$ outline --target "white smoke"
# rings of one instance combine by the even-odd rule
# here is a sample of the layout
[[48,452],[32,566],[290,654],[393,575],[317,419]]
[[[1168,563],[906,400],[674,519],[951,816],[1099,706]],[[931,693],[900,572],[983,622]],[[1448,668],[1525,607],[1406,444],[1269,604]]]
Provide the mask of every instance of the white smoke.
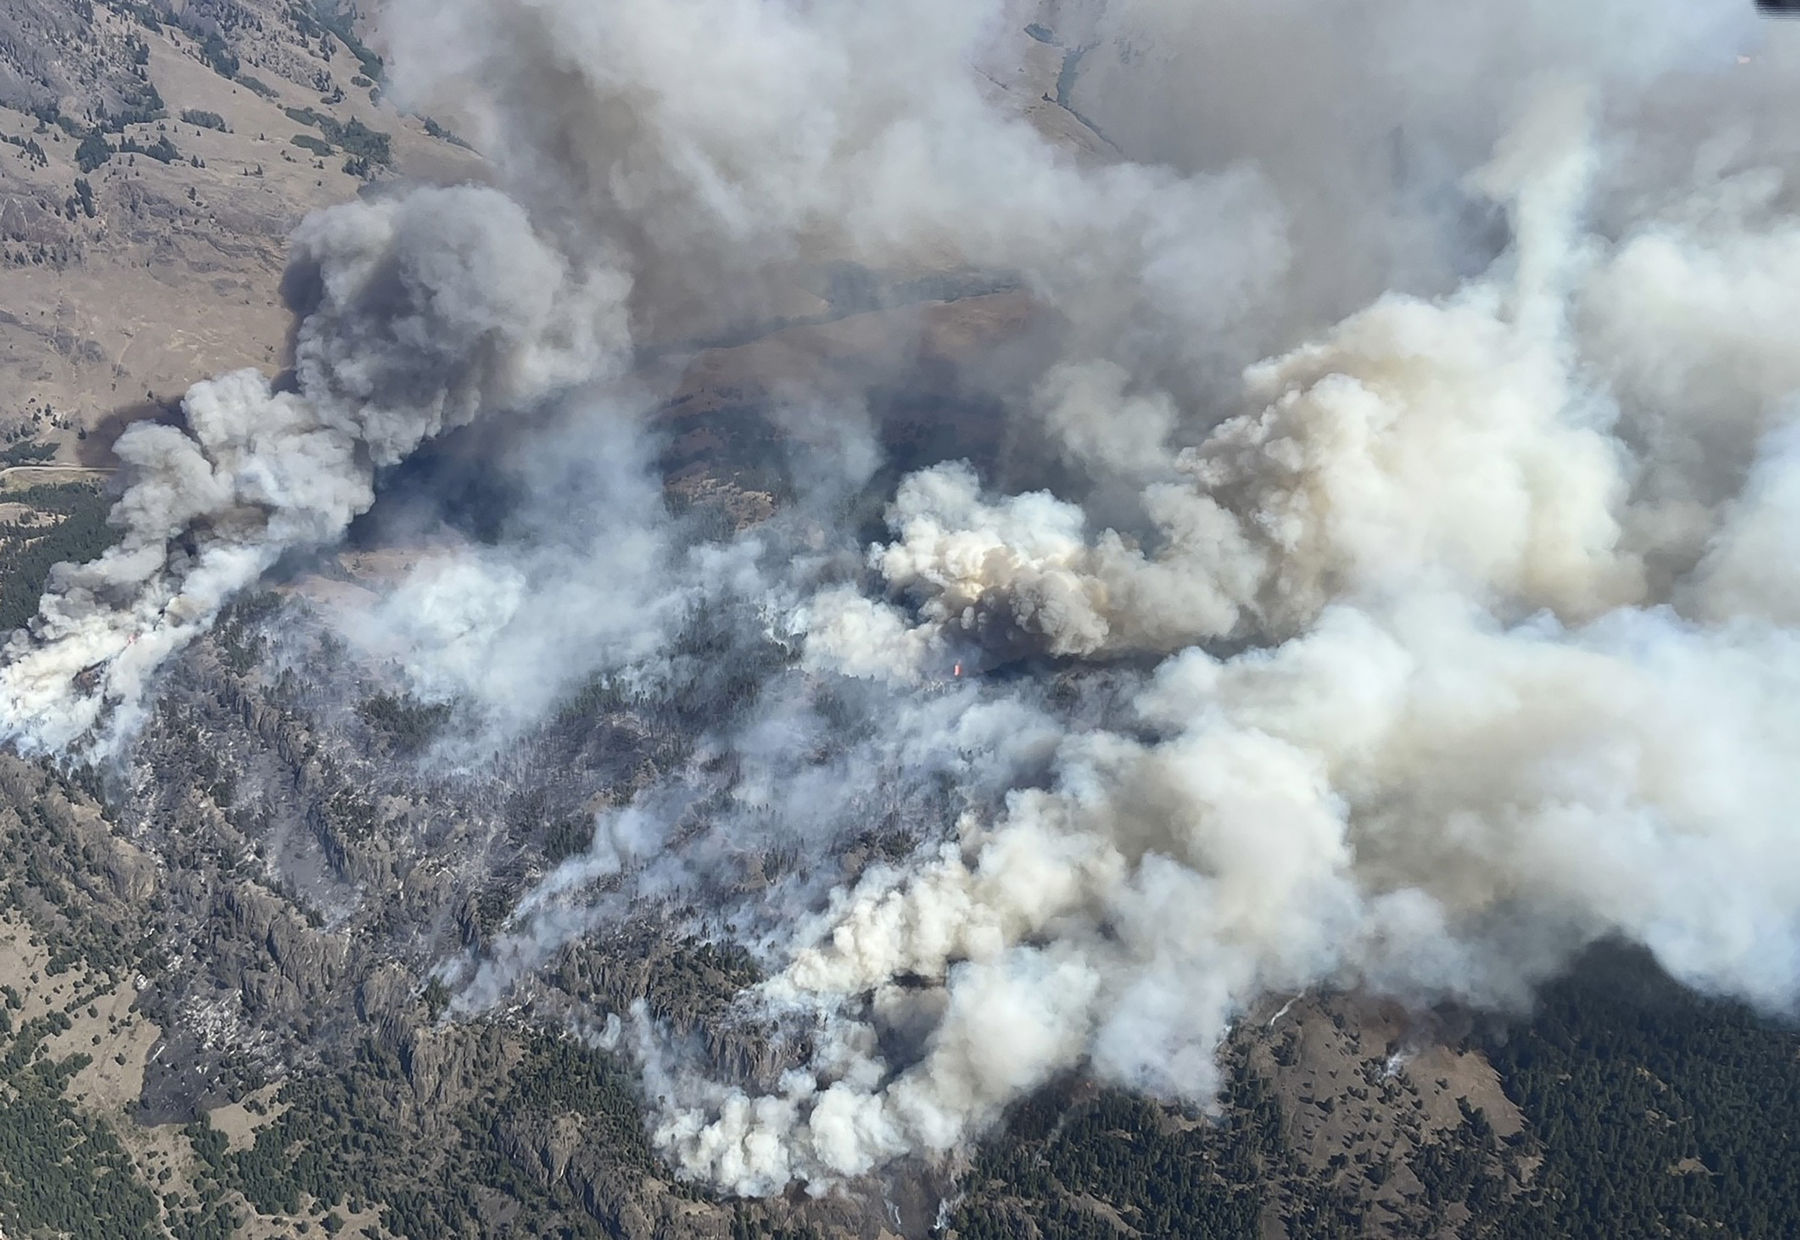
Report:
[[[1608,432],[1615,415],[1608,394],[1590,385],[1563,330],[1564,298],[1558,285],[1578,262],[1567,232],[1586,157],[1579,98],[1556,92],[1522,123],[1483,178],[1512,197],[1517,239],[1504,276],[1472,283],[1440,302],[1392,294],[1339,325],[1327,339],[1249,369],[1245,389],[1253,410],[1221,423],[1198,445],[1177,451],[1167,447],[1167,396],[1127,395],[1110,376],[1136,473],[1158,476],[1141,494],[1151,547],[1111,530],[1088,533],[1082,508],[1042,493],[984,501],[972,469],[953,463],[908,477],[889,513],[896,540],[871,554],[871,564],[926,620],[925,633],[907,632],[905,648],[928,653],[939,635],[995,627],[1028,635],[1056,656],[1170,651],[1212,639],[1282,636],[1303,631],[1331,600],[1415,588],[1424,580],[1510,611],[1545,609],[1579,618],[1640,597],[1639,568],[1618,546],[1626,461]],[[1083,451],[1110,426],[1103,414],[1069,419],[1070,442]],[[855,641],[824,626],[814,634],[830,650]],[[883,622],[849,612],[862,627]]]
[[[1223,658],[1190,648],[1171,656],[1135,700],[1135,724],[1155,741],[1111,730],[1069,731],[1047,788],[1021,789],[988,821],[966,814],[955,840],[921,866],[868,872],[800,936],[785,968],[758,991],[775,1006],[825,1013],[829,1048],[763,1097],[711,1087],[672,1094],[656,1138],[691,1173],[745,1192],[771,1192],[793,1177],[819,1186],[904,1154],[948,1153],[1026,1091],[1082,1065],[1101,1078],[1177,1098],[1205,1098],[1229,1023],[1259,995],[1326,983],[1516,1007],[1580,947],[1608,934],[1646,944],[1675,977],[1790,1010],[1800,1000],[1800,865],[1786,809],[1800,792],[1793,429],[1780,423],[1761,450],[1741,498],[1722,506],[1700,567],[1680,584],[1686,618],[1648,595],[1633,558],[1619,551],[1631,459],[1605,432],[1616,414],[1608,396],[1576,379],[1587,372],[1555,291],[1580,277],[1566,246],[1559,266],[1511,256],[1511,283],[1479,282],[1441,304],[1389,299],[1347,322],[1323,343],[1251,371],[1248,387],[1267,410],[1236,422],[1176,464],[1191,477],[1181,502],[1205,506],[1225,535],[1146,561],[1118,540],[1081,543],[1080,512],[1045,495],[977,502],[969,472],[941,467],[902,486],[894,526],[901,541],[871,554],[888,580],[919,590],[915,625],[894,608],[827,609],[814,640],[866,672],[872,646],[906,660],[999,593],[1012,621],[1056,653],[1175,648],[1230,632],[1206,607],[1160,605],[1128,576],[1162,571],[1232,600],[1258,633],[1296,634],[1273,648]],[[931,1030],[909,1063],[884,1059],[880,1030],[921,1018]],[[1259,554],[1233,596],[1217,558]],[[1521,252],[1538,229],[1573,218],[1521,221]]]
[[448,189],[332,208],[306,219],[294,236],[290,276],[307,302],[295,349],[295,391],[277,391],[254,370],[197,383],[183,399],[183,428],[144,424],[129,428],[116,445],[127,483],[110,519],[121,531],[119,544],[88,565],[58,567],[30,629],[9,641],[0,673],[0,736],[30,750],[67,749],[103,727],[102,745],[129,734],[139,720],[147,681],[164,659],[203,632],[233,594],[258,580],[285,551],[331,545],[373,501],[376,470],[407,458],[423,442],[488,410],[516,407],[619,366],[624,350],[623,304],[629,282],[612,271],[577,272],[537,237],[521,209],[494,190]]
[[[1796,788],[1792,429],[1795,236],[1777,168],[1713,150],[1705,176],[1668,176],[1658,93],[1694,98],[1679,72],[1725,73],[1734,23],[1679,5],[1534,9],[1498,30],[1473,6],[1385,5],[1330,17],[1353,47],[1444,51],[1443,66],[1340,56],[1298,5],[1063,5],[1044,12],[1119,60],[1076,87],[1109,135],[1159,123],[1132,91],[1235,90],[1140,142],[1210,175],[1073,164],[964,85],[977,9],[912,5],[905,30],[842,7],[710,2],[665,9],[536,7],[499,37],[559,63],[500,100],[493,125],[524,124],[527,174],[600,229],[630,217],[653,323],[719,270],[756,285],[804,254],[879,260],[936,248],[958,261],[1015,268],[1066,323],[1059,356],[1018,403],[1077,481],[1066,489],[999,492],[968,462],[943,462],[902,479],[887,514],[893,538],[865,552],[876,585],[768,563],[732,589],[793,606],[807,678],[871,681],[862,738],[817,762],[822,729],[765,698],[760,726],[720,737],[740,772],[718,839],[822,846],[863,824],[895,775],[970,781],[951,805],[912,802],[926,846],[827,891],[802,879],[722,910],[775,968],[744,1005],[812,1023],[809,1061],[760,1088],[722,1080],[635,1016],[657,1142],[684,1173],[745,1194],[830,1185],[899,1157],[955,1151],[1041,1082],[1073,1068],[1169,1097],[1206,1098],[1229,1024],[1264,992],[1356,984],[1412,1000],[1517,1006],[1586,944],[1613,934],[1647,945],[1677,977],[1782,1009],[1800,1000],[1800,857],[1782,823]],[[596,845],[529,896],[463,992],[474,1007],[619,909],[584,892],[599,875],[661,899],[702,896],[707,859],[669,839],[656,798],[601,819]],[[1115,708],[1071,709],[1032,679],[944,687],[952,666],[1148,656],[1160,667],[1105,677]],[[1240,73],[1230,30],[1274,47],[1341,93],[1328,122]],[[1292,329],[1398,274],[1407,282],[1300,345]],[[806,96],[755,90],[774,54],[713,64],[721,49],[776,47]],[[1461,284],[1444,278],[1481,251],[1482,200],[1505,212],[1509,237]],[[1218,408],[1219,370],[1263,338],[1284,347],[1244,369],[1235,408]],[[949,725],[942,704],[1000,713],[1027,741]],[[1410,168],[1371,178],[1382,126],[1395,126]],[[675,68],[667,39],[712,66],[701,87]],[[575,121],[592,117],[625,154],[603,158]],[[934,136],[930,156],[900,158],[903,126]],[[1737,100],[1771,89],[1756,69],[1720,90]],[[745,36],[715,46],[692,23]]]
[[[1791,116],[1797,78],[1779,50],[1739,72],[1733,56],[1751,18],[1701,0],[1378,4],[769,0],[396,0],[389,14],[398,92],[466,102],[512,198],[469,190],[324,215],[301,237],[320,295],[302,330],[296,394],[236,376],[194,390],[187,431],[132,431],[121,549],[57,580],[35,632],[9,649],[3,731],[42,747],[76,738],[286,548],[327,543],[371,501],[374,472],[443,428],[612,372],[633,328],[648,352],[815,313],[808,282],[830,261],[885,271],[1003,271],[1043,310],[1047,358],[997,383],[1008,423],[996,467],[942,460],[897,482],[884,543],[856,548],[850,497],[874,475],[865,408],[849,401],[840,436],[817,431],[841,391],[800,378],[772,399],[823,464],[789,512],[739,537],[693,548],[665,517],[639,420],[652,397],[611,387],[501,454],[543,485],[500,546],[442,552],[345,625],[434,696],[467,695],[521,727],[596,670],[651,694],[701,691],[761,650],[754,710],[717,713],[690,769],[597,822],[594,844],[527,895],[499,940],[451,967],[465,1011],[489,1006],[565,944],[649,903],[749,945],[770,969],[742,1007],[806,1025],[811,1057],[772,1083],[726,1081],[637,1015],[655,1139],[682,1173],[745,1194],[830,1185],[899,1157],[953,1152],[1038,1084],[1072,1069],[1172,1097],[1205,1098],[1228,1027],[1262,993],[1351,984],[1410,999],[1516,1006],[1585,945],[1612,934],[1646,945],[1676,977],[1779,1009],[1800,1001],[1800,853],[1786,818],[1800,788],[1800,461],[1795,430],[1800,229],[1790,214],[1794,148],[1742,114]],[[1019,27],[1036,16],[1089,56],[1063,113],[1043,104]],[[838,870],[846,840],[897,821],[914,851]],[[671,648],[699,613],[729,618],[719,669]],[[780,846],[806,858],[795,874],[728,888],[734,863]]]

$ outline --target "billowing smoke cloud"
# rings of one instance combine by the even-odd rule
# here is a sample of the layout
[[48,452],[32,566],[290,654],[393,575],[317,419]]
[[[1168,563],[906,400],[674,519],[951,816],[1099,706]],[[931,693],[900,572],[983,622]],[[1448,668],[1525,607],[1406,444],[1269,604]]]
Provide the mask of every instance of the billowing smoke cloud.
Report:
[[[837,1183],[895,1159],[957,1150],[1033,1087],[1070,1069],[1182,1099],[1209,1095],[1219,1039],[1261,993],[1329,984],[1511,1007],[1598,937],[1628,936],[1692,984],[1784,1009],[1800,1001],[1800,850],[1785,817],[1800,790],[1800,456],[1794,430],[1800,243],[1787,185],[1800,151],[1765,118],[1791,116],[1800,75],[1779,46],[1741,67],[1753,17],[1704,0],[1382,4],[770,0],[395,0],[387,15],[399,93],[464,101],[507,190],[432,192],[320,216],[301,235],[302,268],[319,272],[292,394],[236,376],[194,390],[187,432],[135,430],[120,449],[142,472],[122,503],[123,547],[58,579],[35,631],[8,650],[5,731],[35,745],[63,745],[142,692],[142,676],[287,548],[328,543],[371,501],[374,473],[445,427],[563,393],[556,416],[499,441],[495,464],[534,483],[494,548],[445,541],[378,602],[338,617],[363,649],[403,665],[416,690],[520,730],[593,675],[641,699],[715,703],[689,765],[596,821],[594,843],[526,896],[497,940],[445,965],[465,1012],[492,1006],[567,943],[642,912],[747,946],[767,969],[739,1015],[802,1031],[807,1054],[768,1080],[729,1079],[639,1012],[617,1028],[645,1065],[654,1139],[682,1173],[747,1194]],[[632,346],[652,360],[869,307],[822,306],[817,277],[835,263],[893,277],[976,271],[1041,311],[1033,361],[995,368],[999,459],[914,468],[886,496],[887,538],[860,546],[858,497],[881,473],[869,406],[804,369],[770,388],[771,421],[788,429],[793,502],[757,527],[708,541],[666,514],[643,421],[659,380],[609,384]],[[915,330],[871,315],[866,337]],[[880,830],[900,845],[849,848]]]
[[[1570,228],[1588,160],[1579,98],[1555,91],[1527,118],[1483,178],[1513,202],[1517,238],[1506,283],[1478,280],[1438,303],[1392,294],[1338,326],[1327,339],[1250,369],[1246,384],[1253,411],[1226,420],[1194,447],[1172,450],[1166,399],[1124,393],[1115,367],[1077,376],[1055,375],[1051,424],[1077,454],[1128,453],[1134,472],[1157,476],[1140,498],[1152,527],[1148,546],[1108,529],[1089,539],[1083,509],[1042,492],[987,501],[966,464],[943,465],[906,479],[889,514],[897,538],[870,557],[887,584],[909,597],[927,623],[927,635],[847,610],[858,626],[883,626],[911,652],[932,651],[947,633],[988,629],[1023,635],[1053,655],[1070,656],[1172,651],[1206,640],[1279,637],[1302,631],[1336,598],[1413,588],[1421,579],[1499,607],[1586,617],[1640,596],[1637,567],[1618,547],[1624,459],[1611,438],[1606,393],[1586,388],[1564,328],[1563,281],[1572,261]],[[830,648],[854,649],[864,636],[824,627],[815,636]]]
[[629,281],[613,271],[578,272],[536,236],[523,210],[493,190],[448,189],[338,207],[309,218],[295,234],[290,278],[304,316],[296,343],[293,390],[277,390],[259,372],[243,371],[194,385],[183,401],[184,426],[136,425],[116,445],[128,483],[110,519],[121,531],[120,543],[92,563],[56,571],[30,630],[11,639],[0,675],[0,734],[27,749],[57,749],[79,744],[98,727],[111,739],[130,733],[141,709],[147,677],[171,654],[203,631],[233,594],[256,581],[285,551],[331,544],[373,501],[375,471],[404,459],[426,440],[490,410],[517,407],[618,366],[626,346],[623,307]]
[[[1666,469],[1603,376],[1625,315],[1660,302],[1677,339],[1703,323],[1709,282],[1640,285],[1629,302],[1614,301],[1654,247],[1681,276],[1730,270],[1713,237],[1654,222],[1603,254],[1577,228],[1590,156],[1580,97],[1552,90],[1503,144],[1482,180],[1511,199],[1516,243],[1491,274],[1436,302],[1389,295],[1312,344],[1247,372],[1248,412],[1167,458],[1142,503],[1157,528],[1149,550],[1111,531],[1090,532],[1082,509],[1046,494],[987,498],[968,466],[944,465],[906,479],[889,513],[896,541],[870,549],[869,562],[905,603],[834,590],[808,618],[815,662],[913,685],[940,675],[947,648],[1034,649],[1064,658],[1144,651],[1169,656],[1133,697],[1124,725],[1065,729],[1044,785],[1016,788],[990,814],[967,813],[940,852],[841,889],[759,994],[764,1003],[825,1013],[817,1062],[764,1096],[707,1085],[679,1093],[656,1134],[683,1167],[748,1192],[860,1174],[897,1155],[958,1148],[1023,1093],[1072,1067],[1167,1097],[1204,1098],[1213,1086],[1212,1056],[1234,1017],[1260,994],[1327,983],[1514,1008],[1583,945],[1612,934],[1646,944],[1676,976],[1783,1010],[1800,1001],[1800,855],[1784,822],[1795,776],[1793,565],[1792,448],[1780,379],[1763,387],[1751,423],[1769,428],[1740,493],[1698,513],[1705,551],[1665,594],[1648,584],[1644,560],[1677,557],[1694,538],[1633,480]],[[893,1062],[889,1028],[929,1027],[916,1056]],[[1703,402],[1655,409],[1662,434],[1710,413]],[[1787,350],[1772,318],[1759,324],[1768,368]],[[1128,434],[1156,404],[1120,394]],[[1255,645],[1237,656],[1207,651],[1226,638]],[[1759,330],[1740,313],[1733,345]]]

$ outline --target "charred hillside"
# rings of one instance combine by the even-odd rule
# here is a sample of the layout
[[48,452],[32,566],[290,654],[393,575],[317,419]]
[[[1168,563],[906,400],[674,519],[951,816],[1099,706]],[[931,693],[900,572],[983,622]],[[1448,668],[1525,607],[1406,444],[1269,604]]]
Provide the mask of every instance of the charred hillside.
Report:
[[1696,0],[1525,7],[1385,0],[1352,12],[1235,0],[898,0],[883,6],[738,0],[387,0],[368,13],[331,3],[0,3],[0,426],[0,1072],[0,1226],[27,1235],[1166,1236],[1789,1235],[1800,926],[1797,364],[1796,33]]

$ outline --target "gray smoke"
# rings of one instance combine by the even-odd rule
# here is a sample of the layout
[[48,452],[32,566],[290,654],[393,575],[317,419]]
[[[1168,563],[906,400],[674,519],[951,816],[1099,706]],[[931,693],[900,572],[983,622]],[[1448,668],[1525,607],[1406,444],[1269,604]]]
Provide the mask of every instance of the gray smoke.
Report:
[[[1782,828],[1793,723],[1777,723],[1794,674],[1778,610],[1790,596],[1782,549],[1791,233],[1780,206],[1779,147],[1757,167],[1748,136],[1701,173],[1667,176],[1668,133],[1641,115],[1685,71],[1744,101],[1769,88],[1756,67],[1729,83],[1734,57],[1709,16],[1671,5],[1647,44],[1642,10],[1546,11],[1472,46],[1494,49],[1479,106],[1436,113],[1454,89],[1441,75],[1428,103],[1404,101],[1366,60],[1308,77],[1333,52],[1299,29],[1299,9],[1200,6],[1250,26],[1297,61],[1293,81],[1326,80],[1356,104],[1328,121],[1369,127],[1326,152],[1316,108],[1258,111],[1271,101],[1236,74],[1242,130],[1189,122],[1236,157],[1272,156],[1217,175],[1221,185],[1256,186],[1267,246],[1242,217],[1216,211],[1208,232],[1265,256],[1259,282],[1161,281],[1154,231],[1083,206],[1071,183],[1112,174],[1065,165],[1054,193],[1025,178],[1005,198],[1012,244],[991,243],[986,218],[952,234],[956,257],[1024,271],[1068,323],[1060,359],[1019,397],[1055,453],[1094,488],[996,494],[967,463],[947,462],[906,478],[889,508],[892,536],[851,573],[769,567],[763,584],[770,607],[798,595],[786,627],[804,635],[802,675],[870,681],[866,720],[874,738],[819,759],[815,737],[766,700],[786,748],[728,734],[741,792],[768,800],[720,810],[715,831],[773,846],[820,821],[841,834],[865,826],[892,785],[983,773],[946,802],[918,805],[926,842],[906,861],[874,866],[822,895],[818,883],[792,880],[739,907],[711,892],[716,922],[733,924],[772,966],[747,1008],[812,1022],[812,1058],[780,1081],[751,1087],[713,1079],[702,1063],[639,1023],[637,1038],[661,1117],[653,1134],[678,1167],[744,1193],[821,1187],[899,1156],[949,1152],[980,1132],[1006,1103],[1077,1066],[1167,1097],[1205,1098],[1229,1023],[1262,992],[1357,984],[1408,999],[1516,1006],[1586,943],[1622,934],[1650,947],[1680,977],[1785,1008],[1800,989],[1800,860]],[[463,993],[477,1008],[521,970],[621,914],[616,897],[595,898],[591,883],[629,893],[708,892],[692,842],[677,856],[654,797],[602,818],[594,849],[550,878],[517,912],[511,937],[477,964]],[[1150,655],[1164,660],[1153,676],[1110,676],[1111,710],[1053,705],[1038,685],[948,683],[951,664]],[[1363,11],[1357,40],[1438,47],[1466,92],[1456,38],[1487,21],[1468,7]],[[1403,144],[1440,164],[1435,199],[1411,180],[1370,185],[1359,154],[1398,122]],[[1374,299],[1311,339],[1247,367],[1228,401],[1209,398],[1241,352],[1366,293]],[[968,188],[922,175],[883,204],[924,231]],[[831,198],[828,243],[878,254],[857,232],[857,184],[806,183]],[[941,143],[1034,145],[1030,131],[961,123]],[[1172,57],[1129,84],[1221,81]],[[1167,22],[1175,7],[1109,5],[1106,24]],[[1356,241],[1380,230],[1395,262],[1373,273]],[[652,78],[661,108],[694,104],[674,75]],[[629,92],[582,78],[601,114]],[[828,125],[859,103],[816,92]],[[729,185],[766,195],[761,165]],[[1128,525],[1101,523],[1128,490]],[[811,35],[853,18],[821,10]],[[1633,159],[1609,150],[1628,136],[1645,144]],[[732,260],[779,264],[778,246]],[[968,731],[971,719],[1007,720],[999,732]],[[656,19],[624,5],[607,22]]]
[[148,680],[162,662],[204,630],[230,598],[265,573],[285,551],[329,545],[373,502],[375,471],[405,459],[425,441],[491,410],[518,407],[619,366],[626,346],[622,307],[629,282],[612,270],[580,271],[542,243],[522,210],[501,194],[481,189],[422,190],[399,199],[337,207],[312,216],[295,232],[289,280],[302,304],[292,390],[278,390],[254,370],[197,383],[183,399],[184,426],[137,425],[116,444],[127,485],[111,516],[121,541],[97,561],[55,571],[31,628],[9,641],[0,673],[0,735],[31,751],[114,744],[137,726]]
[[[1143,498],[1160,534],[1148,552],[1050,495],[985,497],[967,466],[941,466],[906,480],[890,512],[896,541],[870,550],[870,563],[905,602],[834,589],[808,619],[814,664],[925,685],[992,612],[1065,657],[1146,650],[1169,656],[1131,702],[1129,728],[1065,729],[1044,783],[1018,787],[988,814],[966,813],[942,851],[836,891],[758,999],[824,1014],[816,1062],[766,1095],[698,1083],[674,1091],[656,1135],[683,1167],[749,1192],[860,1174],[900,1154],[953,1151],[1023,1093],[1073,1066],[1167,1097],[1204,1098],[1213,1086],[1212,1054],[1235,1016],[1260,994],[1331,982],[1410,998],[1515,1007],[1583,945],[1611,934],[1646,944],[1678,978],[1784,1010],[1800,999],[1800,866],[1782,808],[1795,792],[1794,635],[1778,626],[1793,589],[1785,389],[1771,384],[1755,422],[1769,429],[1739,492],[1702,514],[1701,553],[1663,594],[1653,591],[1644,562],[1683,554],[1643,532],[1677,527],[1633,476],[1669,464],[1627,442],[1648,440],[1603,381],[1617,281],[1650,278],[1620,302],[1640,325],[1646,304],[1668,307],[1669,348],[1704,325],[1685,304],[1711,281],[1664,285],[1642,267],[1645,247],[1672,247],[1682,277],[1716,270],[1718,236],[1654,222],[1607,248],[1578,230],[1590,152],[1580,96],[1553,90],[1503,145],[1483,180],[1511,198],[1517,242],[1493,273],[1436,302],[1389,295],[1316,342],[1247,373],[1251,409],[1178,453]],[[889,1062],[885,1030],[924,1020],[932,1031],[917,1059]],[[1782,306],[1762,326],[1770,365],[1787,350]],[[1703,404],[1657,409],[1659,427],[1711,413]],[[1253,641],[1253,651],[1227,658],[1204,647],[1226,636]]]
[[[716,703],[688,767],[596,820],[594,842],[524,897],[498,942],[444,965],[464,1012],[488,1009],[563,946],[645,908],[753,951],[768,979],[739,997],[740,1016],[804,1030],[811,1054],[773,1081],[727,1080],[640,1014],[617,1013],[651,1085],[653,1138],[681,1173],[745,1194],[830,1186],[900,1157],[950,1154],[1038,1084],[1073,1068],[1170,1098],[1207,1098],[1219,1040],[1260,994],[1326,985],[1514,1008],[1589,942],[1623,935],[1694,986],[1789,1010],[1800,1000],[1800,852],[1786,818],[1800,788],[1800,454],[1795,438],[1800,231],[1793,214],[1795,50],[1712,0],[1463,2],[817,0],[394,0],[385,16],[401,95],[463,104],[507,191],[434,192],[319,217],[300,242],[321,275],[292,395],[232,377],[190,395],[190,432],[133,431],[121,550],[58,579],[36,630],[9,650],[6,732],[40,745],[70,744],[286,547],[326,544],[371,500],[372,471],[476,413],[554,400],[556,414],[498,442],[494,468],[533,483],[498,547],[445,538],[376,603],[342,608],[342,629],[430,698],[475,704],[501,743],[594,678],[641,701]],[[830,314],[818,277],[835,264],[888,275],[972,271],[1033,306],[1033,348],[979,376],[1004,422],[996,461],[928,463],[885,494],[888,536],[861,546],[857,500],[881,474],[875,413],[840,376],[794,364],[767,393],[795,490],[784,510],[730,537],[706,539],[666,515],[648,423],[668,384],[653,363]],[[843,329],[893,381],[922,347],[918,316],[847,311]],[[890,827],[906,842],[875,860],[849,843]],[[71,678],[101,660],[99,691]]]

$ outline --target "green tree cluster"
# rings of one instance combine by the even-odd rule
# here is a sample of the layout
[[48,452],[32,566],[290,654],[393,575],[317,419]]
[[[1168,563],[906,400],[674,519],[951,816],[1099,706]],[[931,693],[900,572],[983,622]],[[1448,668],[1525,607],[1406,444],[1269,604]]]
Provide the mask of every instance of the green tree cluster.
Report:
[[0,634],[22,627],[37,611],[38,602],[53,566],[62,562],[84,562],[98,556],[117,540],[117,532],[106,521],[112,502],[99,488],[85,484],[35,487],[9,495],[7,499],[24,504],[55,521],[51,524],[0,522]]
[[1234,1078],[1229,1095],[1239,1121],[1229,1126],[1175,1123],[1155,1103],[1123,1092],[1109,1091],[1087,1100],[1071,1082],[1050,1087],[1014,1109],[1001,1133],[983,1143],[961,1185],[963,1196],[952,1223],[963,1240],[1006,1240],[1035,1233],[1045,1240],[1118,1240],[1122,1235],[1251,1238],[1259,1235],[1267,1174],[1285,1159],[1280,1111],[1258,1076],[1244,1068]]
[[1702,997],[1672,981],[1642,952],[1609,946],[1593,954],[1574,975],[1545,989],[1534,1018],[1494,1039],[1486,1052],[1529,1121],[1532,1151],[1543,1157],[1530,1201],[1492,1211],[1493,1234],[1510,1240],[1562,1235],[1594,1240],[1637,1240],[1642,1237],[1733,1237],[1739,1240],[1789,1240],[1800,1235],[1800,1032],[1791,1023],[1763,1017],[1739,1004]]
[[295,122],[321,130],[327,140],[322,146],[318,139],[301,140],[305,135],[296,136],[293,141],[321,155],[332,154],[332,144],[342,148],[351,158],[384,166],[391,164],[391,135],[371,128],[355,117],[345,122],[311,108],[288,107],[283,110]]

